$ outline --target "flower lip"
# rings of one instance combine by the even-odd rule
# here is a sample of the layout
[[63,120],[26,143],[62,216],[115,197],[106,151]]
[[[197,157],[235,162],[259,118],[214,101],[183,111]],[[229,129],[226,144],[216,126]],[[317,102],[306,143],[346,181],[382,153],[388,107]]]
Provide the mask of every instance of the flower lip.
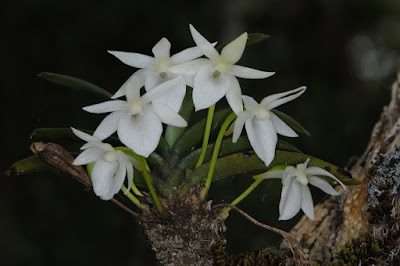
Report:
[[257,109],[255,110],[254,115],[255,115],[257,119],[261,120],[265,120],[270,118],[271,115],[270,114],[262,105],[259,105]]
[[231,67],[231,63],[227,60],[221,57],[214,62],[214,66],[215,70],[223,74],[227,73],[230,69]]
[[118,160],[118,157],[115,151],[110,151],[106,153],[103,158],[104,161],[110,163]]
[[141,113],[143,110],[142,104],[139,99],[134,99],[127,103],[126,110],[128,112],[132,115],[135,115]]
[[296,173],[292,176],[295,176],[297,180],[300,184],[304,186],[307,185],[308,185],[308,179],[305,171],[296,171]]
[[153,68],[154,70],[162,75],[163,73],[167,73],[171,65],[169,59],[157,59],[155,63]]

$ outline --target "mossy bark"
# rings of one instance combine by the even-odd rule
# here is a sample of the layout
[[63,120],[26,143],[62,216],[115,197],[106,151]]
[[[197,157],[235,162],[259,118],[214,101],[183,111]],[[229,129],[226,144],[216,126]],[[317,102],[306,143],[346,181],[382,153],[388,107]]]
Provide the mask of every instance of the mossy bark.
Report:
[[[375,124],[370,141],[365,152],[353,165],[348,168],[354,178],[363,182],[358,186],[350,187],[339,197],[331,197],[315,207],[315,220],[311,221],[304,216],[290,232],[302,245],[309,252],[311,259],[323,263],[329,263],[335,255],[348,244],[366,234],[372,234],[372,240],[385,245],[385,240],[376,236],[377,228],[393,228],[390,238],[394,245],[400,240],[392,235],[399,235],[399,224],[393,222],[400,219],[398,187],[400,176],[400,160],[394,159],[400,153],[396,152],[400,147],[400,69],[399,67],[398,80],[393,84],[391,102],[384,108],[379,121]],[[383,209],[390,214],[393,219],[383,219],[381,212],[375,210]],[[386,200],[378,198],[387,193]],[[376,201],[374,206],[370,205],[372,200]],[[391,176],[387,173],[398,173]],[[374,177],[377,172],[381,174]],[[391,251],[396,253],[396,248]],[[389,164],[387,160],[393,161]]]
[[221,242],[223,238],[222,234],[225,230],[224,221],[218,216],[220,209],[214,210],[212,208],[211,201],[205,202],[201,202],[199,198],[199,189],[193,189],[184,198],[173,200],[161,200],[165,213],[164,217],[155,211],[140,216],[139,222],[143,227],[157,258],[162,265],[214,265],[214,260],[211,248],[213,245]]

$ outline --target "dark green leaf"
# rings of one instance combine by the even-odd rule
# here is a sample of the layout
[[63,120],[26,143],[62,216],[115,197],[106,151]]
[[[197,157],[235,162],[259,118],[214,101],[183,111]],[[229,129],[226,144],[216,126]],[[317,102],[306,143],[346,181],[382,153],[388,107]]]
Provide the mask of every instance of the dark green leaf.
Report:
[[[213,181],[245,173],[252,175],[264,172],[273,167],[280,165],[292,165],[294,166],[298,164],[303,163],[309,158],[310,158],[309,166],[315,166],[326,170],[331,173],[342,182],[346,185],[357,185],[361,183],[358,180],[352,179],[351,174],[341,168],[321,160],[308,155],[296,152],[281,151],[277,149],[275,157],[271,164],[267,168],[264,163],[264,162],[260,160],[256,154],[252,152],[240,152],[226,156],[220,157],[217,161]],[[187,180],[180,190],[180,194],[185,194],[192,187],[205,181],[205,177],[207,176],[210,162],[208,162],[191,172],[187,179]],[[332,178],[320,176],[327,181],[332,183],[333,182]]]
[[[189,123],[190,117],[194,110],[194,106],[192,98],[192,91],[188,86],[187,91],[187,92],[183,101],[181,109],[179,114]],[[183,134],[186,130],[188,128],[184,127],[177,127],[169,125],[166,127],[165,139],[170,147],[173,147],[175,143]]]
[[[250,33],[249,32],[248,37],[246,44],[246,47],[249,47],[258,43],[269,38],[271,36],[260,33]],[[221,45],[217,46],[216,50],[219,52],[223,51],[221,50],[230,42],[228,42]]]
[[36,139],[45,140],[43,139],[62,140],[75,140],[79,139],[73,134],[71,128],[39,128],[34,130],[31,134],[31,138]]
[[[74,135],[71,129],[72,128],[36,128],[31,134],[31,138],[38,140],[72,140],[81,142],[82,141],[78,137]],[[114,143],[120,142],[118,138],[113,136],[111,136],[107,139],[112,140],[113,144]],[[79,129],[79,130],[89,134],[92,135],[94,131],[89,130],[85,129]]]
[[112,95],[113,94],[111,94],[105,90],[89,82],[78,78],[66,75],[59,74],[46,72],[41,72],[38,76],[52,83],[63,86],[73,88],[79,89],[101,97],[106,99],[110,99]]
[[11,165],[10,169],[6,171],[5,175],[18,175],[34,173],[43,172],[47,172],[51,170],[51,168],[46,164],[36,155],[18,161]]
[[280,111],[274,109],[270,110],[281,119],[289,126],[298,133],[304,134],[308,136],[311,136],[311,134],[299,123],[294,119],[286,114]]
[[284,151],[291,151],[295,152],[302,153],[300,150],[291,144],[285,141],[278,139],[277,145],[276,149]]
[[249,33],[248,35],[248,39],[246,45],[248,47],[249,47],[269,38],[270,38],[270,35],[266,35],[262,33]]
[[[194,169],[201,151],[201,148],[198,148],[190,153],[180,161],[177,165],[173,170],[172,174],[167,179],[166,183],[172,186],[178,186],[185,176],[187,169]],[[219,153],[221,157],[230,154],[240,151],[246,151],[252,148],[247,138],[242,136],[240,137],[236,143],[232,143],[232,138],[226,138],[222,141],[220,151]],[[204,161],[205,163],[211,159],[212,152],[214,148],[214,143],[208,144]]]

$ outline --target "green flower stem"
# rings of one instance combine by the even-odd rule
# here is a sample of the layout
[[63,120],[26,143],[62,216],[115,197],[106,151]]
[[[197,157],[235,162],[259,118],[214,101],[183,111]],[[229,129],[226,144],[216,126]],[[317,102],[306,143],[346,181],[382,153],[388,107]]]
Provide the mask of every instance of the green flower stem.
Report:
[[146,168],[147,163],[145,158],[141,156],[139,157],[142,157],[138,161],[142,169],[146,184],[147,184],[148,188],[153,199],[157,209],[160,214],[164,213],[163,212],[163,209],[160,203],[157,195],[151,182],[148,172]]
[[[264,179],[257,179],[257,180],[253,182],[253,184],[248,187],[244,192],[233,201],[230,204],[230,205],[235,206],[250,194]],[[220,215],[221,218],[225,219],[228,217],[230,209],[232,208],[226,207],[228,208],[224,208]]]
[[205,184],[205,186],[202,190],[200,194],[200,198],[204,201],[206,197],[210,188],[215,169],[216,163],[218,158],[219,152],[221,145],[222,140],[227,129],[232,122],[237,117],[235,113],[231,113],[226,119],[222,125],[217,137],[217,139],[215,143],[214,149],[211,160],[209,170]]
[[128,191],[126,187],[123,184],[121,188],[121,189],[127,198],[133,202],[136,206],[145,211],[149,211],[148,210],[147,206],[143,205],[139,200],[139,199],[134,196],[131,192],[126,192]]
[[198,160],[195,167],[196,168],[200,167],[202,164],[203,163],[206,152],[207,147],[210,135],[211,127],[215,109],[215,104],[209,108],[208,112],[206,125],[204,133],[203,141],[202,145],[202,149]]

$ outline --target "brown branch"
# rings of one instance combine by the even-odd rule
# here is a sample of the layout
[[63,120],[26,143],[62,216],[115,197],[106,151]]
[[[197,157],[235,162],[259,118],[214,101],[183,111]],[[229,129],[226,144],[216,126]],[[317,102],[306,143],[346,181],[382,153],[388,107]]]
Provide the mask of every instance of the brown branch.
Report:
[[[57,144],[53,143],[33,142],[30,148],[34,154],[38,155],[42,161],[50,166],[63,172],[67,173],[73,177],[77,181],[84,185],[87,189],[91,189],[92,185],[89,177],[83,167],[78,165],[73,165],[74,158],[68,151],[61,146]],[[135,212],[114,198],[110,200],[118,206],[135,217],[139,217],[139,214]]]

